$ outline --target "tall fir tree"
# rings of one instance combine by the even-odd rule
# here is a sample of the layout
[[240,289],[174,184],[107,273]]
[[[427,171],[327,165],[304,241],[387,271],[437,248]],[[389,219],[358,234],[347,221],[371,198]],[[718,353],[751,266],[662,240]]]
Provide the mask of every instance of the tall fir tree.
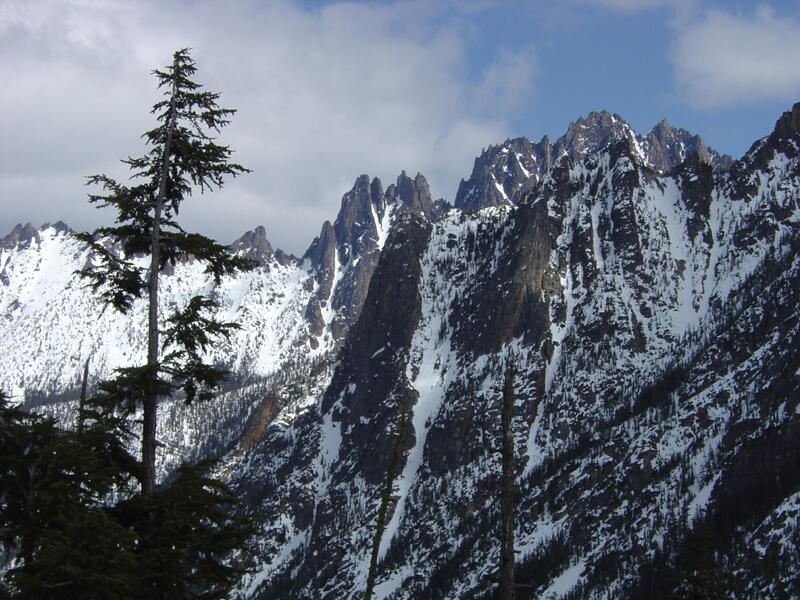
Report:
[[[90,201],[101,207],[109,207],[117,211],[116,225],[78,235],[94,250],[96,259],[79,272],[104,299],[122,313],[128,313],[136,299],[146,297],[148,302],[147,364],[118,370],[115,378],[102,386],[101,396],[110,411],[125,411],[130,417],[139,407],[142,411],[141,471],[137,474],[144,494],[155,492],[156,472],[156,423],[158,399],[182,389],[187,402],[208,399],[227,373],[203,361],[203,353],[217,336],[226,336],[237,324],[219,322],[209,315],[216,305],[209,299],[199,296],[192,298],[185,307],[166,319],[167,328],[162,340],[160,328],[164,321],[159,314],[159,280],[163,269],[191,255],[207,264],[206,270],[219,283],[222,276],[253,268],[253,262],[230,254],[225,247],[200,234],[186,232],[176,221],[181,204],[196,188],[202,192],[222,187],[225,178],[248,172],[246,168],[230,161],[231,149],[216,143],[212,134],[218,134],[236,111],[218,106],[219,94],[200,90],[201,86],[192,80],[196,67],[187,48],[174,52],[172,64],[163,70],[153,70],[164,98],[152,108],[158,125],[142,135],[150,149],[144,156],[122,160],[132,170],[131,185],[124,185],[103,174],[90,176],[87,183],[101,186],[103,194],[90,194]],[[149,257],[149,267],[137,265],[134,258],[143,254]]]
[[[88,183],[99,184],[105,193],[89,195],[92,202],[117,210],[116,225],[79,235],[94,251],[93,259],[80,273],[114,308],[126,314],[139,297],[149,301],[147,363],[117,370],[113,379],[99,383],[96,395],[86,398],[87,363],[75,431],[61,430],[53,420],[22,411],[0,397],[0,598],[128,599],[225,598],[242,572],[228,558],[252,534],[252,521],[230,510],[237,502],[228,489],[210,476],[211,462],[182,466],[170,484],[156,488],[155,468],[157,399],[182,390],[187,402],[209,399],[227,373],[204,361],[204,353],[217,337],[226,335],[237,325],[216,321],[211,315],[215,306],[209,298],[197,296],[165,319],[158,312],[159,275],[165,267],[191,255],[202,261],[218,284],[223,275],[254,267],[252,262],[229,254],[223,246],[206,237],[184,231],[175,220],[182,202],[196,187],[203,191],[221,187],[226,176],[235,176],[248,170],[229,161],[231,150],[215,143],[211,133],[218,133],[235,111],[217,106],[218,94],[203,91],[191,78],[196,69],[187,49],[177,51],[169,68],[153,71],[165,97],[152,108],[158,125],[143,135],[150,149],[143,157],[123,160],[132,170],[133,185],[125,186],[104,175],[91,176]],[[129,450],[137,434],[135,420],[142,410],[141,456],[133,456]],[[149,256],[149,266],[141,266],[140,255]]]
[[[149,148],[144,156],[122,160],[132,169],[131,185],[122,184],[105,175],[90,176],[87,183],[101,186],[102,193],[90,194],[90,202],[117,210],[115,225],[77,235],[93,249],[93,257],[79,273],[110,306],[127,315],[138,298],[148,301],[146,364],[117,369],[113,377],[97,384],[97,392],[87,399],[82,393],[76,436],[76,447],[87,449],[96,459],[81,476],[91,481],[99,473],[113,478],[91,498],[77,498],[73,504],[84,508],[89,500],[103,498],[81,522],[82,511],[55,524],[59,542],[56,553],[37,551],[22,557],[23,572],[12,581],[13,598],[35,597],[36,577],[22,577],[26,572],[46,572],[51,564],[62,564],[73,576],[54,583],[61,598],[116,597],[94,592],[90,568],[81,570],[92,549],[82,550],[75,537],[82,526],[90,544],[110,539],[107,555],[126,560],[106,573],[115,573],[114,586],[124,598],[225,598],[243,571],[228,560],[253,532],[251,519],[234,514],[235,499],[227,488],[210,475],[212,462],[181,466],[170,483],[156,488],[156,423],[158,400],[182,391],[186,402],[209,400],[228,373],[208,362],[204,355],[212,344],[238,326],[214,319],[215,302],[197,295],[169,315],[159,314],[159,278],[165,268],[191,256],[204,264],[217,284],[226,275],[253,268],[256,263],[229,253],[225,247],[204,236],[186,231],[175,221],[182,203],[195,189],[201,192],[220,188],[227,176],[234,177],[249,170],[230,161],[231,149],[216,143],[212,134],[218,134],[235,111],[217,106],[218,94],[204,91],[191,79],[197,69],[187,48],[174,53],[171,66],[153,72],[164,95],[152,110],[158,125],[143,135]],[[52,548],[51,536],[38,531],[28,536],[30,546]],[[138,457],[128,452],[138,434],[142,445]],[[71,462],[59,469],[64,474],[73,469]],[[134,492],[131,483],[137,482],[140,492]]]

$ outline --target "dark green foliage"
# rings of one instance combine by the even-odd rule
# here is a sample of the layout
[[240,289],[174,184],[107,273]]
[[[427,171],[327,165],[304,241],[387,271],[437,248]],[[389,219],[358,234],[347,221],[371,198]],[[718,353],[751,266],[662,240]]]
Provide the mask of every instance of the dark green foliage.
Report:
[[[3,562],[17,561],[0,582],[0,597],[27,599],[50,598],[122,599],[179,598],[224,598],[243,571],[225,561],[253,533],[251,518],[234,513],[238,503],[224,485],[208,475],[212,462],[182,466],[173,482],[150,495],[133,491],[141,464],[128,454],[121,441],[127,433],[117,428],[124,420],[93,420],[91,408],[84,414],[86,425],[82,433],[60,430],[51,419],[26,413],[0,399],[0,544],[5,553]],[[125,499],[111,503],[112,494]]]
[[664,597],[670,600],[727,600],[733,597],[732,592],[733,578],[720,564],[716,557],[716,548],[711,530],[704,523],[698,523],[689,530],[682,546],[678,561],[678,567],[675,586],[671,594]]
[[115,463],[121,458],[124,462],[126,454],[118,437],[107,431],[93,427],[84,434],[59,430],[52,420],[26,413],[8,405],[5,399],[0,398],[0,534],[0,542],[6,554],[4,563],[15,559],[14,567],[4,573],[2,586],[7,598],[126,598],[119,581],[133,564],[134,534],[107,516],[104,500],[112,490],[122,492],[130,488],[131,477]]
[[[190,79],[197,69],[186,48],[175,52],[170,68],[153,71],[166,97],[152,107],[158,126],[142,135],[151,149],[144,156],[122,160],[132,169],[132,180],[142,182],[128,187],[103,174],[90,176],[87,183],[100,186],[104,193],[90,195],[90,201],[101,207],[114,208],[117,213],[116,225],[77,235],[93,249],[94,259],[79,273],[105,301],[125,314],[136,300],[147,295],[157,301],[157,282],[152,289],[146,267],[136,265],[132,259],[139,254],[152,255],[157,240],[157,266],[159,270],[191,257],[202,260],[218,284],[222,276],[253,268],[254,262],[228,253],[226,247],[202,235],[184,231],[175,220],[182,202],[195,185],[203,191],[221,187],[225,176],[235,176],[249,170],[229,161],[231,150],[215,143],[210,133],[218,133],[236,111],[217,106],[219,94],[199,91],[200,85]],[[202,361],[201,355],[217,337],[225,337],[237,324],[216,322],[208,313],[217,306],[208,298],[196,297],[169,317],[160,350],[163,355],[140,369],[120,370],[116,379],[106,384],[104,392],[107,396],[128,394],[125,403],[140,404],[149,394],[170,395],[173,389],[182,388],[188,400],[208,399],[226,373]],[[149,334],[157,339],[160,332],[156,329]]]
[[252,532],[252,522],[246,517],[233,515],[230,508],[238,502],[223,484],[208,475],[213,463],[207,461],[194,465],[182,465],[176,479],[167,487],[159,489],[153,494],[138,494],[116,505],[111,511],[115,519],[136,535],[137,543],[135,552],[140,577],[143,582],[142,597],[171,599],[190,598],[214,599],[226,597],[232,582],[237,580],[244,571],[224,562],[234,551],[241,548]]
[[[102,192],[90,194],[90,202],[117,211],[116,225],[78,235],[93,249],[93,259],[78,273],[109,305],[126,314],[137,299],[146,297],[149,303],[148,320],[147,365],[117,370],[117,377],[100,386],[106,410],[116,411],[121,407],[130,416],[138,406],[142,408],[142,488],[147,494],[155,490],[156,417],[157,398],[172,395],[175,390],[182,389],[187,402],[210,399],[228,373],[204,361],[203,353],[215,339],[225,338],[236,325],[216,321],[210,313],[217,306],[212,300],[197,296],[166,319],[167,330],[161,331],[158,304],[159,274],[166,267],[191,258],[202,261],[217,284],[223,276],[256,267],[254,262],[231,254],[220,244],[200,234],[186,232],[176,221],[181,203],[197,187],[202,192],[222,187],[226,176],[234,177],[249,170],[229,160],[232,152],[228,147],[216,144],[212,135],[228,124],[235,110],[218,107],[219,94],[199,90],[201,86],[190,79],[197,70],[187,48],[174,52],[172,64],[164,70],[153,71],[165,96],[151,109],[158,124],[143,135],[149,150],[144,156],[122,160],[131,170],[131,185],[122,184],[104,174],[91,175],[86,183],[101,187]],[[138,255],[150,256],[149,268],[132,261]]]
[[89,245],[98,261],[87,266],[77,273],[82,277],[90,279],[93,291],[100,294],[104,301],[122,313],[126,313],[131,307],[135,299],[140,298],[148,286],[140,271],[132,267],[131,263],[118,257],[102,243],[95,241],[95,236],[100,237],[102,233],[95,232],[95,234],[79,233],[75,236]]
[[240,327],[237,323],[217,321],[207,316],[207,312],[217,306],[212,300],[201,296],[194,296],[183,310],[178,310],[167,321],[167,328],[163,333],[162,349],[173,349],[163,356],[161,362],[161,369],[172,377],[173,381],[181,382],[186,403],[190,404],[196,397],[203,401],[213,397],[213,392],[227,376],[229,372],[204,363],[201,354],[209,348],[215,338],[227,337],[230,331]]

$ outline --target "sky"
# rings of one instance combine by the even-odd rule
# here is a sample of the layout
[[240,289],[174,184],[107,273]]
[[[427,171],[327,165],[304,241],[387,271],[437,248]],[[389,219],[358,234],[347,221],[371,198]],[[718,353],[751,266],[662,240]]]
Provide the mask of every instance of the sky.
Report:
[[19,223],[40,224],[62,220],[78,231],[110,223],[115,216],[88,204],[86,176],[101,172],[126,182],[128,173],[120,159],[145,153],[141,134],[155,125],[149,110],[160,97],[150,70],[170,64],[173,51],[190,46],[198,67],[195,80],[221,96],[220,105],[238,110],[217,141],[234,149],[233,159],[253,172],[227,182],[222,190],[188,197],[180,212],[182,226],[227,243],[262,224],[272,245],[301,256],[326,219],[334,221],[343,196],[361,173],[379,177],[386,188],[404,169],[411,177],[419,171],[428,179],[433,197],[453,201],[460,179],[469,177],[475,157],[486,147],[516,137],[557,139],[575,119],[597,109],[619,114],[642,134],[663,118],[700,136],[714,149],[740,158],[755,140],[768,134],[781,113],[800,100],[800,4],[794,0],[743,1],[737,0],[418,0],[391,2],[120,0],[0,0],[0,237]]

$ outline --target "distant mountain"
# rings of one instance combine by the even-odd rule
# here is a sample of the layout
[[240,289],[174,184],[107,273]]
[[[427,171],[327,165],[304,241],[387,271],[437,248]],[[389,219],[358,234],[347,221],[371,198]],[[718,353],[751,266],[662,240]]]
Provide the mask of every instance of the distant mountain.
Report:
[[[700,138],[662,122],[642,137],[615,115],[597,112],[575,122],[555,144],[517,138],[483,152],[451,208],[432,199],[424,178],[402,175],[389,187],[362,175],[344,196],[336,221],[325,224],[301,260],[272,249],[262,228],[247,233],[230,248],[262,262],[256,272],[224,280],[215,293],[223,317],[243,325],[229,343],[214,349],[214,357],[237,373],[218,401],[189,409],[176,402],[165,403],[159,417],[162,477],[181,459],[222,453],[221,474],[258,516],[260,532],[240,559],[251,570],[238,587],[242,598],[361,598],[365,587],[376,520],[401,419],[408,418],[379,553],[378,598],[491,599],[498,554],[499,403],[505,370],[514,368],[517,525],[516,529],[518,598],[657,598],[669,591],[687,557],[683,543],[692,525],[705,524],[709,568],[729,575],[736,597],[800,597],[796,572],[800,491],[800,103],[778,119],[775,129],[735,162],[708,149]],[[70,392],[87,357],[96,376],[141,358],[131,353],[145,328],[103,310],[71,274],[91,257],[65,227],[19,227],[0,242],[0,385],[68,424],[74,413]],[[190,260],[165,279],[164,305],[180,302],[212,284]]]
[[[214,350],[215,359],[238,372],[262,376],[277,371],[282,361],[295,354],[321,355],[336,349],[361,310],[369,281],[394,218],[402,211],[417,211],[431,219],[442,214],[441,202],[432,201],[425,177],[419,175],[412,181],[403,172],[384,194],[380,180],[361,176],[344,198],[334,226],[326,223],[301,260],[271,247],[262,226],[244,234],[230,246],[232,252],[259,261],[258,270],[227,281],[213,293],[227,319],[236,319],[243,327],[226,343]],[[129,320],[102,306],[74,275],[91,256],[87,248],[72,236],[72,231],[62,222],[37,228],[20,224],[0,241],[0,324],[5,342],[0,367],[0,385],[16,393],[28,392],[38,395],[75,386],[84,362],[91,357],[92,371],[98,377],[108,376],[112,368],[139,361],[137,340],[144,340],[143,303],[136,304]],[[163,307],[173,306],[211,285],[210,277],[193,261],[174,266],[164,283]]]
[[633,157],[638,163],[663,175],[685,160],[690,153],[697,153],[701,161],[711,164],[717,170],[727,170],[733,162],[730,156],[722,155],[707,147],[701,138],[683,129],[676,129],[662,119],[646,136],[639,135],[618,115],[603,111],[590,113],[586,118],[580,118],[569,126],[567,132],[552,145],[546,135],[536,145],[523,136],[486,149],[476,160],[470,178],[460,183],[453,206],[471,212],[490,206],[515,205],[543,175],[549,171],[554,161],[565,155],[577,161],[608,148],[619,141],[628,140],[633,147]]

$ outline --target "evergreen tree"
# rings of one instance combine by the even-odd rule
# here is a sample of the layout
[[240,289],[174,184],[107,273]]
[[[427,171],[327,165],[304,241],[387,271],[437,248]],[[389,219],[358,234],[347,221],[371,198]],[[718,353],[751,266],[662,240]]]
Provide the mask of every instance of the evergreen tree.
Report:
[[[226,562],[231,553],[242,546],[253,530],[247,517],[233,515],[229,508],[237,502],[223,485],[207,475],[211,462],[183,466],[174,482],[149,494],[135,493],[136,479],[130,475],[137,463],[124,448],[124,434],[107,421],[92,421],[90,415],[83,415],[89,425],[82,432],[60,430],[52,419],[18,410],[0,395],[0,548],[2,552],[0,598],[32,600],[57,598],[64,599],[132,600],[136,599],[224,598],[242,571]],[[113,503],[112,497],[125,498]]]
[[689,531],[683,543],[678,559],[678,566],[673,593],[667,597],[671,600],[727,600],[732,597],[733,577],[717,561],[712,532],[703,522],[694,525]]
[[[229,160],[232,151],[215,143],[210,133],[218,133],[235,111],[217,107],[218,94],[203,91],[191,78],[196,69],[187,49],[175,52],[171,66],[154,72],[165,97],[152,108],[158,125],[143,135],[150,149],[143,157],[123,160],[133,170],[132,185],[125,186],[102,174],[89,177],[89,183],[101,185],[104,193],[90,195],[91,202],[117,210],[116,225],[79,235],[95,251],[92,260],[80,273],[114,308],[126,314],[138,297],[149,300],[147,364],[118,369],[112,379],[98,383],[98,392],[88,399],[82,391],[76,431],[60,430],[53,420],[22,412],[0,398],[0,547],[3,571],[0,598],[118,598],[123,599],[224,598],[243,570],[226,562],[253,532],[250,519],[234,515],[235,498],[225,486],[208,475],[213,464],[184,465],[170,484],[156,488],[155,476],[157,399],[182,391],[187,402],[210,399],[227,373],[204,361],[204,353],[214,341],[238,326],[213,319],[214,302],[198,295],[165,319],[158,316],[159,275],[165,267],[191,256],[203,262],[218,284],[223,275],[254,267],[253,262],[231,255],[223,246],[206,237],[184,231],[175,220],[183,200],[197,187],[202,191],[222,187],[224,177],[247,171]],[[133,456],[128,450],[141,432],[141,456]],[[149,267],[139,266],[136,257],[149,256]],[[143,415],[141,431],[135,425],[139,414]]]
[[112,491],[123,492],[134,482],[127,473],[131,467],[130,458],[116,434],[95,427],[83,433],[60,430],[53,420],[21,411],[0,395],[0,547],[3,553],[0,598],[130,598],[130,586],[123,585],[134,571],[136,536],[132,531],[109,517],[105,500]]
[[392,454],[387,473],[386,485],[382,495],[376,525],[376,531],[373,540],[370,563],[364,596],[364,600],[371,600],[378,572],[378,556],[381,542],[385,528],[386,515],[391,497],[400,456],[401,446],[407,425],[407,412],[404,407],[401,412],[401,417],[398,431],[393,444]]
[[[222,187],[226,175],[234,177],[249,170],[230,161],[231,149],[216,143],[212,135],[229,123],[229,117],[236,111],[217,106],[218,94],[200,90],[201,86],[191,80],[197,68],[186,48],[174,53],[172,64],[164,70],[153,70],[165,97],[152,108],[158,125],[142,135],[150,149],[144,156],[122,160],[132,171],[132,185],[124,185],[105,175],[92,175],[87,183],[99,185],[104,193],[90,195],[90,201],[101,207],[112,207],[117,213],[116,225],[78,235],[94,249],[96,259],[80,272],[107,302],[123,313],[127,313],[136,299],[146,297],[148,301],[147,364],[118,370],[116,378],[102,388],[108,408],[132,414],[140,406],[142,410],[141,469],[138,475],[143,493],[152,494],[155,490],[156,423],[157,399],[182,388],[187,402],[208,399],[226,373],[202,361],[202,354],[215,336],[226,335],[236,324],[217,322],[208,315],[215,305],[211,300],[198,296],[169,318],[165,338],[160,340],[158,301],[160,273],[167,267],[191,255],[204,262],[218,284],[223,275],[254,267],[252,262],[228,253],[225,247],[202,235],[184,231],[175,220],[182,202],[197,187],[201,192]],[[149,256],[149,268],[137,266],[132,258],[142,254]]]

